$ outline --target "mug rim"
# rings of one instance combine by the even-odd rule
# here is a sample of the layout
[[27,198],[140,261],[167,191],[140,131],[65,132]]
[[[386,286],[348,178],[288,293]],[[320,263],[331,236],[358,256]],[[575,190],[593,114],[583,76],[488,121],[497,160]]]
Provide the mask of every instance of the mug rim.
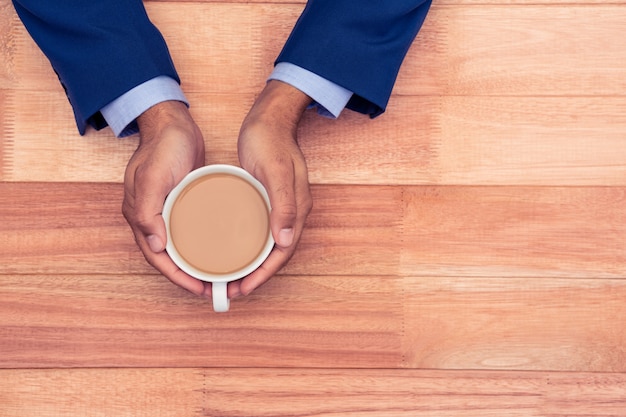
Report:
[[214,274],[203,271],[189,264],[180,254],[173,243],[171,235],[169,223],[172,209],[176,200],[185,187],[196,180],[208,175],[217,174],[230,174],[243,179],[254,187],[261,195],[270,214],[271,206],[268,193],[263,185],[254,177],[248,172],[242,168],[234,165],[222,164],[211,164],[196,169],[187,174],[172,190],[166,198],[163,206],[162,215],[165,224],[167,236],[166,251],[174,263],[182,270],[186,273],[195,278],[207,282],[228,282],[240,279],[248,275],[258,268],[265,260],[269,255],[274,246],[274,240],[270,229],[268,232],[268,237],[263,248],[257,257],[253,261],[242,268],[227,274]]

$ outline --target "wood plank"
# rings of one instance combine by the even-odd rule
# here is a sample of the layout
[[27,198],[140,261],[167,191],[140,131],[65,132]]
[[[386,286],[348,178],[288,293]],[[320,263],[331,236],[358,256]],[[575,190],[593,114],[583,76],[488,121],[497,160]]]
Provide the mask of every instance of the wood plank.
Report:
[[[626,17],[626,9],[620,5],[510,5],[434,6],[417,40],[410,50],[397,82],[395,93],[402,95],[513,95],[517,96],[548,95],[624,95],[626,91],[626,40],[622,35],[622,24]],[[147,4],[149,13],[166,38],[182,78],[185,91],[223,93],[235,90],[246,93],[258,92],[302,8],[302,4],[152,3]],[[8,25],[11,32],[4,38],[3,59],[12,64],[0,68],[0,88],[51,90],[58,88],[56,78],[14,14]],[[189,16],[195,16],[195,25],[184,24]]]
[[58,183],[54,185],[42,183],[0,183],[0,216],[3,220],[0,226],[0,273],[19,274],[32,272],[47,273],[62,271],[66,273],[97,272],[128,273],[151,270],[137,249],[132,234],[121,213],[123,190],[119,184],[82,184]]
[[305,225],[305,229],[296,252],[287,266],[283,269],[283,273],[302,275],[397,275],[400,267],[402,222],[403,216],[403,189],[399,187],[375,186],[327,186],[313,186],[312,191],[314,206]]
[[625,189],[618,187],[565,188],[545,187],[407,187],[404,196],[406,207],[402,237],[404,250],[401,261],[402,275],[467,276],[496,277],[503,276],[526,277],[550,276],[557,277],[624,277],[626,270],[626,232]]
[[626,13],[626,9],[621,5],[579,5],[513,5],[491,6],[483,5],[479,7],[447,6],[433,7],[421,32],[408,54],[395,87],[395,93],[403,95],[431,95],[534,96],[623,95],[626,91],[626,39],[618,38]]
[[358,276],[278,276],[248,297],[233,300],[232,310],[226,314],[213,314],[209,302],[178,289],[161,277],[144,275],[0,275],[0,368],[119,367],[234,367],[467,369],[626,372],[626,333],[622,319],[626,311],[626,279],[501,278]]
[[[626,185],[626,97],[435,97],[397,96],[392,99],[388,113],[374,121],[348,111],[334,122],[310,112],[306,115],[299,132],[300,142],[308,162],[310,181],[316,184],[391,184],[536,185]],[[63,92],[6,91],[0,102],[2,147],[1,172],[5,181],[54,181],[121,182],[126,164],[137,144],[137,138],[114,139],[110,130],[91,132],[83,139],[76,131],[70,107]],[[236,142],[240,125],[254,98],[252,94],[204,94],[188,94],[193,104],[191,111],[205,135],[207,163],[237,163]]]
[[393,98],[387,114],[372,121],[348,112],[333,123],[310,113],[300,129],[301,144],[309,166],[311,181],[315,183],[404,184],[523,185],[623,185],[626,178],[626,99],[610,97],[432,97],[398,96]]
[[[619,187],[407,187],[318,185],[312,188],[314,205],[296,254],[282,273],[300,275],[385,275],[551,277],[623,277],[626,271],[626,213],[623,209],[626,189]],[[0,183],[0,234],[0,273],[11,274],[69,273],[120,274],[151,274],[155,271],[144,261],[120,212],[123,191],[121,184],[59,183]]]
[[4,156],[1,169],[4,181],[51,181],[122,182],[126,164],[138,144],[138,140],[117,140],[109,129],[99,132],[91,131],[87,137],[80,137],[74,122],[72,110],[62,91],[51,93],[46,92],[5,90],[2,105],[4,129],[0,133],[2,140],[0,147]]
[[[121,184],[59,183],[0,183],[0,237],[0,273],[11,274],[32,273],[36,274],[57,273],[132,274],[141,273],[154,274],[154,270],[146,263],[135,244],[132,234],[121,213],[123,190]],[[394,187],[344,187],[322,186],[313,188],[315,203],[297,254],[283,272],[291,274],[334,275],[387,275],[398,273],[399,255],[397,241],[402,219],[402,189]]]
[[86,417],[105,416],[125,417],[138,416],[189,417],[199,415],[203,405],[205,375],[202,369],[171,369],[163,370],[155,369],[85,370],[46,370],[0,371],[2,390],[0,397],[3,417],[23,416],[60,417],[82,416]]
[[624,373],[626,369],[626,330],[623,325],[623,318],[626,313],[626,279],[587,280],[544,278],[459,278],[429,277],[416,278],[406,277],[401,285],[405,295],[403,304],[405,308],[404,337],[405,366],[410,368],[449,369],[538,370],[580,371],[589,370]]
[[[124,369],[88,370],[26,370],[0,371],[0,397],[3,401],[3,412],[6,417],[33,415],[44,417],[97,416],[107,415],[140,417],[157,415],[166,417],[215,416],[228,417],[261,416],[362,416],[461,417],[510,416],[574,417],[579,416],[612,417],[620,416],[626,406],[626,376],[618,374],[492,372],[454,371],[359,370],[197,369]],[[85,386],[99,387],[85,390]]]
[[222,367],[284,367],[393,368],[402,366],[402,306],[400,280],[389,277],[298,276],[274,278],[249,297],[234,299],[229,313],[219,314],[213,312],[209,301],[178,289],[161,277],[124,275],[0,275],[0,368],[117,367]]
[[621,179],[626,178],[626,145],[626,102],[622,98],[602,97],[449,97],[442,100],[440,126],[442,139],[437,144],[437,164],[441,167],[442,177],[441,183],[475,185],[485,184],[498,185],[624,185]]

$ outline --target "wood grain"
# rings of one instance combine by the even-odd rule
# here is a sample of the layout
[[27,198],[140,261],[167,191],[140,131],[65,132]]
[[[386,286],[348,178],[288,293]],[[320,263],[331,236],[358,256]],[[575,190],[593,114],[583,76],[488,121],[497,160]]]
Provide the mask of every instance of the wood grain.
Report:
[[502,96],[540,96],[623,95],[626,90],[624,59],[626,39],[612,40],[620,32],[626,9],[622,5],[602,6],[548,5],[490,6],[484,5],[480,7],[444,6],[432,10],[423,29],[410,51],[400,73],[395,89],[396,93],[417,95],[428,94]]
[[249,297],[233,300],[230,313],[214,314],[209,300],[188,294],[159,276],[110,275],[106,276],[54,275],[34,275],[4,276],[0,288],[0,347],[2,368],[43,367],[157,367],[206,366],[382,368],[402,366],[402,300],[397,297],[401,281],[388,277],[295,276],[275,278]]
[[121,185],[60,183],[53,186],[43,183],[0,183],[1,193],[0,216],[3,220],[0,229],[1,241],[0,274],[19,274],[32,272],[51,273],[62,271],[69,273],[79,273],[84,270],[93,273],[109,271],[113,273],[131,273],[138,270],[147,271],[148,266],[139,253],[129,227],[125,224],[121,211],[123,192]]
[[51,370],[0,371],[2,388],[0,394],[3,417],[32,416],[46,417],[103,416],[178,416],[183,417],[200,416],[203,405],[205,375],[201,369],[186,369],[150,370],[140,369],[118,370]]
[[97,182],[122,182],[126,165],[138,143],[138,138],[119,140],[115,138],[109,129],[99,132],[91,131],[87,137],[80,137],[74,122],[71,108],[63,92],[18,91],[8,90],[2,105],[5,113],[1,147],[4,155],[2,169],[4,181],[45,181],[72,182],[76,181]]
[[[272,416],[378,416],[471,417],[500,416],[523,417],[532,416],[555,417],[574,417],[578,416],[613,417],[620,416],[626,404],[626,379],[620,374],[559,374],[553,373],[378,370],[305,370],[261,369],[173,369],[159,370],[125,369],[99,370],[20,370],[0,372],[0,397],[6,417],[33,415],[44,417],[97,416],[108,415],[141,417],[157,415],[166,417],[219,416],[223,417]],[[99,389],[85,390],[84,386],[97,386]],[[54,396],[48,389],[55,385]]]
[[[309,113],[300,127],[300,142],[306,157],[312,183],[323,184],[538,185],[626,185],[626,97],[574,97],[560,98],[538,97],[429,97],[397,96],[392,100],[388,113],[374,120],[347,111],[336,122]],[[91,132],[84,138],[79,136],[71,118],[71,110],[63,92],[8,91],[0,103],[0,110],[6,115],[0,124],[3,140],[0,147],[3,180],[8,181],[52,181],[121,182],[126,165],[137,144],[137,137],[115,140],[109,130]],[[189,94],[193,114],[205,137],[207,163],[224,163],[237,164],[236,143],[240,125],[254,98],[248,94]]]
[[401,271],[405,275],[419,274],[443,276],[497,276],[532,277],[545,276],[579,278],[584,277],[624,277],[626,270],[626,218],[624,189],[616,187],[573,188],[532,187],[415,187],[406,189],[404,196],[406,208]]
[[401,285],[405,295],[404,350],[405,366],[410,368],[433,369],[553,370],[566,371],[594,370],[623,373],[626,369],[626,331],[623,327],[622,318],[626,312],[626,282],[622,279],[604,279],[584,280],[537,278],[480,278],[406,277]]
[[[374,121],[347,111],[335,122],[307,113],[298,134],[309,166],[314,205],[296,255],[280,274],[249,296],[233,300],[231,313],[213,314],[209,301],[186,293],[155,272],[144,260],[121,213],[123,171],[138,138],[116,140],[108,129],[79,137],[70,107],[51,67],[23,28],[8,0],[0,0],[0,416],[79,416],[425,416],[623,417],[626,406],[626,221],[626,39],[623,35],[626,7],[624,0],[437,0],[401,69],[387,113]],[[237,163],[236,140],[240,124],[306,1],[302,0],[147,1],[147,10],[168,41],[194,116],[205,135],[207,163]]]
[[367,276],[279,276],[248,297],[234,300],[229,314],[213,314],[209,301],[186,293],[157,275],[56,275],[3,275],[0,290],[0,368],[119,367],[240,367],[389,369],[476,369],[546,371],[626,372],[626,331],[621,323],[625,313],[626,281],[618,279],[482,278],[424,276],[420,277]]
[[[568,277],[623,277],[626,270],[626,215],[624,209],[624,189],[616,187],[515,187],[409,187],[320,185],[313,187],[314,206],[296,254],[283,272],[287,274],[306,275],[401,275]],[[10,274],[71,273],[120,274],[154,273],[153,269],[144,261],[121,214],[122,185],[116,184],[61,183],[0,183],[0,214],[4,221],[0,225],[0,272]]]

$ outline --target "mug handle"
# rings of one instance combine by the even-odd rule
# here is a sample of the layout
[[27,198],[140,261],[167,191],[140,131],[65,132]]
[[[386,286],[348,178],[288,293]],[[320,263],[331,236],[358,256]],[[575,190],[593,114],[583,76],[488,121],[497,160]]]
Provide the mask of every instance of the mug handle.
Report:
[[230,305],[230,301],[227,295],[227,282],[212,282],[212,293],[213,307],[215,312],[228,312]]

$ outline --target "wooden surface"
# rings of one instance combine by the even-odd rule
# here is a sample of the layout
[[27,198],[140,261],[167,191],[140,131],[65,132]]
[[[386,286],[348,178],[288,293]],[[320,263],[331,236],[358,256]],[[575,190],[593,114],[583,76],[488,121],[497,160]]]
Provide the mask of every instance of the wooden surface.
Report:
[[[144,261],[120,212],[123,170],[138,138],[115,139],[109,129],[78,136],[70,107],[51,68],[23,29],[8,0],[0,0],[0,416],[481,416],[625,416],[626,404],[626,53],[625,1],[438,0],[401,70],[387,113],[374,121],[347,111],[335,122],[308,113],[298,132],[310,169],[314,205],[296,255],[280,274],[249,297],[233,300],[231,313],[215,315],[209,303],[170,284]],[[302,7],[304,0],[208,1],[146,1],[149,14],[166,37],[207,145],[207,162],[237,163],[236,138],[241,123]]]
[[[23,417],[24,406],[19,402],[20,394],[31,399],[28,409],[33,415],[76,416],[195,416],[280,417],[308,415],[325,417],[344,416],[396,416],[443,417],[460,415],[470,417],[499,416],[523,417],[532,416],[568,417],[577,416],[623,416],[623,405],[616,401],[626,388],[626,380],[622,374],[565,374],[545,372],[530,373],[481,371],[473,373],[406,370],[311,370],[277,369],[170,369],[102,369],[1,371],[0,391],[5,417]],[[50,413],[51,404],[58,403],[59,396],[69,399]],[[94,389],[82,389],[86,384]],[[15,395],[5,395],[7,389]]]

